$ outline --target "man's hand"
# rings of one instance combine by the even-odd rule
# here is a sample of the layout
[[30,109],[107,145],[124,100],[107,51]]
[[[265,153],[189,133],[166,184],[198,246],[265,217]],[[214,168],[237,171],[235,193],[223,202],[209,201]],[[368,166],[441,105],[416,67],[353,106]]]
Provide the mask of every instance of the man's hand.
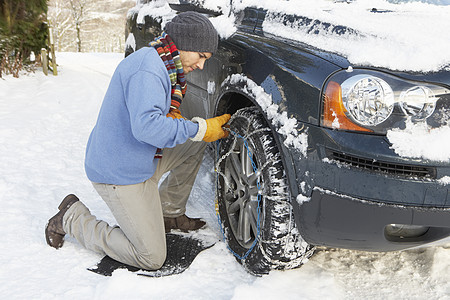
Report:
[[229,126],[225,124],[230,120],[231,116],[230,114],[225,114],[220,116],[208,119],[198,118],[200,117],[194,117],[191,121],[198,123],[199,129],[195,137],[191,138],[194,141],[198,141],[213,142],[217,140],[228,136],[229,132],[223,128]]
[[203,141],[208,142],[212,142],[217,140],[228,136],[229,132],[225,130],[224,130],[223,126],[230,120],[231,116],[230,114],[225,114],[214,118],[206,119],[206,121],[207,127],[206,132],[203,138]]
[[174,119],[185,119],[181,114],[180,110],[178,109],[173,109],[171,108],[169,112],[169,113],[165,116],[170,117]]

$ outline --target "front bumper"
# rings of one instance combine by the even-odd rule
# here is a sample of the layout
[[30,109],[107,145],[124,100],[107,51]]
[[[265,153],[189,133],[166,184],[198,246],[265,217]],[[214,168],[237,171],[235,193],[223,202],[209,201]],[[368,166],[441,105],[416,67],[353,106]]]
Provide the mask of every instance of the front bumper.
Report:
[[[450,236],[450,208],[436,208],[410,207],[398,205],[384,204],[350,197],[319,189],[314,189],[310,201],[303,203],[299,208],[296,215],[302,237],[310,244],[332,247],[373,251],[392,251],[406,249],[430,243]],[[385,229],[388,224],[416,225],[428,227],[427,231],[418,237],[404,238],[388,236]]]
[[[450,186],[439,182],[439,179],[450,175],[450,166],[446,163],[433,163],[420,160],[403,158],[394,153],[385,137],[334,131],[313,126],[308,127],[308,153],[306,158],[301,156],[293,157],[299,193],[309,198],[308,202],[294,203],[296,221],[301,234],[307,242],[315,245],[372,251],[391,251],[405,249],[430,243],[450,236]],[[425,234],[404,237],[394,236],[387,230],[393,223],[408,227],[412,225],[423,226]]]

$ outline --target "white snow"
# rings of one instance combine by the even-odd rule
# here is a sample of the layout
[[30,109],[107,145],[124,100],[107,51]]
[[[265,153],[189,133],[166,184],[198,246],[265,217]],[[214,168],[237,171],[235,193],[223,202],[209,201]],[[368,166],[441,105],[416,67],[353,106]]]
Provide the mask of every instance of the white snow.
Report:
[[134,52],[136,49],[136,41],[133,33],[129,33],[128,37],[127,35],[126,44],[126,48],[131,48]]
[[[75,192],[97,217],[114,224],[114,219],[85,176],[83,166],[85,146],[94,123],[113,70],[123,55],[117,54],[57,53],[60,75],[45,77],[41,71],[28,75],[23,75],[18,79],[8,76],[0,81],[0,199],[2,205],[0,211],[0,294],[3,299],[249,299],[373,299],[445,299],[450,297],[450,245],[442,245],[418,250],[387,253],[370,253],[359,251],[321,249],[301,268],[284,272],[276,271],[260,278],[249,275],[236,261],[222,241],[199,255],[188,270],[181,274],[162,278],[141,277],[123,270],[115,271],[112,277],[104,277],[85,270],[102,259],[99,255],[84,249],[75,240],[68,238],[62,249],[56,250],[45,244],[44,229],[47,220],[57,212],[57,206],[66,194]],[[212,155],[206,155],[189,201],[188,215],[203,217],[209,225],[203,233],[220,241],[221,235],[214,212],[213,167]]]
[[308,202],[312,199],[309,197],[307,197],[301,194],[299,194],[296,199],[296,200],[300,206],[301,205],[305,203],[306,202]]
[[213,24],[221,38],[226,39],[230,37],[235,33],[237,29],[235,25],[235,19],[234,15],[221,15],[221,16],[210,18],[211,23]]
[[425,123],[414,124],[408,121],[404,130],[397,129],[389,130],[387,134],[387,138],[392,144],[391,148],[399,155],[405,157],[429,159],[430,160],[448,162],[450,161],[450,124],[438,128],[432,129]]
[[208,81],[207,86],[207,90],[208,94],[214,94],[215,92],[216,87],[215,86],[215,82],[213,81]]
[[439,182],[443,185],[450,185],[450,176],[445,176],[441,178],[437,181]]
[[[311,199],[310,197],[306,197],[305,194],[307,194],[306,187],[307,186],[306,182],[302,181],[300,184],[300,192],[297,196],[296,200],[299,205],[301,205],[305,203],[310,201]],[[308,176],[308,172],[309,171],[305,172],[305,176]]]
[[128,15],[129,16],[133,14],[137,13],[138,15],[136,20],[137,24],[145,24],[145,16],[150,16],[155,18],[161,22],[161,28],[164,28],[165,24],[169,21],[174,17],[176,12],[172,10],[168,4],[166,0],[156,0],[154,1],[149,1],[149,3],[143,4],[137,4],[137,6],[129,10]]

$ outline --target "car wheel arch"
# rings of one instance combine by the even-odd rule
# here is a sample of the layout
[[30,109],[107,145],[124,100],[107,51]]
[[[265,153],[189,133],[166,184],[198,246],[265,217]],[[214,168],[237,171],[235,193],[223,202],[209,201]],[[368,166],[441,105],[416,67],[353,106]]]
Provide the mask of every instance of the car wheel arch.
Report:
[[283,137],[276,130],[264,111],[253,96],[243,91],[237,87],[226,85],[223,90],[216,103],[215,110],[215,115],[221,115],[226,113],[233,114],[240,109],[247,107],[253,106],[257,107],[271,129],[276,143],[281,154],[281,159],[285,170],[292,202],[295,207],[296,203],[295,199],[300,192],[296,171],[290,166],[294,166],[292,155],[283,143]]

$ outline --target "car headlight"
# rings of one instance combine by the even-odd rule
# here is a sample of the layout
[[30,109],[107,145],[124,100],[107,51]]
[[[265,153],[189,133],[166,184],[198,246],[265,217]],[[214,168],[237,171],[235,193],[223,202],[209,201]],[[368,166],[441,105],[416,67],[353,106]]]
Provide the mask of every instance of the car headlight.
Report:
[[441,86],[425,83],[406,80],[381,72],[359,69],[361,70],[341,71],[336,73],[326,82],[323,94],[322,116],[321,125],[327,127],[340,130],[362,131],[385,134],[387,130],[397,127],[402,127],[408,118],[415,122],[428,122],[435,127],[442,125],[442,119],[432,117],[437,109],[446,114],[450,113],[448,101],[439,101],[440,97],[449,96],[449,90]]
[[394,96],[392,88],[382,79],[369,75],[357,75],[345,80],[342,84],[342,98],[344,106],[354,120],[359,124],[365,126],[375,126],[385,121],[392,113],[394,105]]
[[428,118],[434,112],[436,105],[437,100],[432,90],[425,86],[415,86],[405,91],[400,94],[400,106],[405,115],[408,115],[415,119],[420,120]]

